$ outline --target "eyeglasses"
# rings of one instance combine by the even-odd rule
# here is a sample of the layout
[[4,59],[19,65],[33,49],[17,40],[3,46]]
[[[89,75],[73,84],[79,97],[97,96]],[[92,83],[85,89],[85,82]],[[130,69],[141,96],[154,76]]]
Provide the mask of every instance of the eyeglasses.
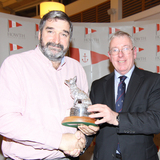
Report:
[[125,47],[123,47],[121,50],[118,48],[112,48],[109,52],[110,54],[115,56],[119,54],[120,50],[124,55],[125,53],[126,55],[130,53],[131,50],[134,50],[134,46],[133,48]]

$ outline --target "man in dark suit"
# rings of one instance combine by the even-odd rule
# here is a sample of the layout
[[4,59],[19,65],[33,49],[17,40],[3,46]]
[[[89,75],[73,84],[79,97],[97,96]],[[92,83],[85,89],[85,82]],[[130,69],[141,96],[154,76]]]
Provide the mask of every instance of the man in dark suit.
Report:
[[[109,46],[109,57],[115,69],[113,73],[105,76],[100,79],[93,82],[91,89],[90,97],[94,105],[88,107],[88,111],[95,114],[91,114],[90,117],[97,118],[96,124],[100,125],[100,129],[96,137],[96,143],[94,153],[94,160],[120,160],[118,159],[127,160],[158,160],[157,149],[153,141],[153,137],[155,133],[160,133],[160,75],[155,73],[138,69],[133,62],[136,58],[136,47],[134,47],[132,38],[129,34],[121,31],[117,31],[110,39]],[[126,76],[124,81],[125,85],[125,97],[121,111],[116,111],[117,89],[118,89],[119,79],[120,76]],[[88,139],[88,146],[93,139],[91,135]]]

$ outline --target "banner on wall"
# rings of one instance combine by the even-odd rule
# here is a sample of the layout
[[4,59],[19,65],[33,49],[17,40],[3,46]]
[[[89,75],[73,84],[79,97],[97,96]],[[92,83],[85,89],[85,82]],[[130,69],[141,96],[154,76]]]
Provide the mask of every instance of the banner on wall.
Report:
[[72,44],[70,48],[70,56],[79,61],[85,69],[90,86],[93,81],[105,75],[110,73],[113,69],[108,57],[109,44],[109,39],[111,35],[117,31],[121,30],[129,33],[133,37],[137,51],[137,57],[135,61],[137,67],[151,71],[159,73],[160,71],[160,21],[153,20],[151,21],[134,22],[112,23],[74,23],[74,30]]
[[[74,28],[73,32],[73,36],[69,52],[70,56],[72,57],[81,63],[85,70],[87,75],[89,86],[90,87],[92,82],[113,71],[113,68],[109,60],[108,54],[109,46],[108,44],[110,36],[117,31],[120,30],[127,32],[132,35],[135,42],[135,46],[137,50],[137,57],[135,61],[137,66],[137,67],[154,72],[160,73],[160,20],[151,20],[149,21],[130,22],[114,23],[73,23]],[[10,55],[20,53],[29,50],[34,49],[38,43],[39,19],[26,18],[17,16],[0,13],[0,36],[0,66],[6,57],[7,58]],[[83,156],[83,160],[87,160],[92,159],[93,148],[95,144],[94,141],[87,153]],[[160,146],[159,139],[160,135],[156,135],[155,142],[157,146]]]

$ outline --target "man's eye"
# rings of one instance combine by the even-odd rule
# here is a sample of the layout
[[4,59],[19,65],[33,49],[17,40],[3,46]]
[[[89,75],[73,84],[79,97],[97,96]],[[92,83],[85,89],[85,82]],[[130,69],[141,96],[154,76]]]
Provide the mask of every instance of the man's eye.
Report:
[[62,34],[62,36],[67,37],[67,35],[66,34]]
[[111,51],[113,52],[117,52],[118,50],[119,49],[115,48]]
[[51,33],[53,32],[49,30],[46,32]]
[[128,51],[129,49],[130,48],[127,47],[123,48],[123,51]]

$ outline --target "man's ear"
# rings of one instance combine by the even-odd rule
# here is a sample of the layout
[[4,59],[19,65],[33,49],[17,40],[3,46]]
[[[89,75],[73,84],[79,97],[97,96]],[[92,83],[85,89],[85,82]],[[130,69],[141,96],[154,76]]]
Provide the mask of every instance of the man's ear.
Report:
[[108,50],[108,56],[111,61],[111,56]]
[[134,59],[136,59],[137,55],[137,47],[134,47],[133,49]]

